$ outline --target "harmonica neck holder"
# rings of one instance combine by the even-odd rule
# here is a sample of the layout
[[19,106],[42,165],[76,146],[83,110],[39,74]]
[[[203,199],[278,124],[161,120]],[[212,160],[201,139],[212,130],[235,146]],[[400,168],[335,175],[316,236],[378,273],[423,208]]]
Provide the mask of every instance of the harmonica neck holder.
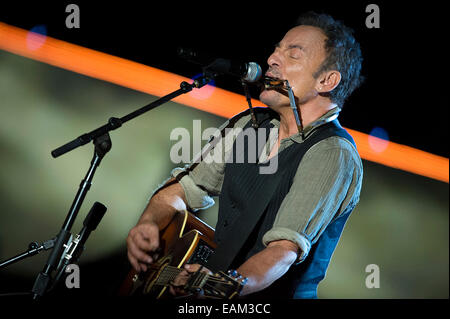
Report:
[[253,106],[252,108],[251,96],[249,92],[248,86],[246,82],[245,81],[241,81],[245,94],[247,102],[249,107],[252,123],[252,127],[255,129],[257,129],[259,125],[258,125],[256,117],[254,111]]
[[297,125],[299,133],[302,135],[302,139],[304,139],[304,134],[302,120],[300,109],[297,106],[295,101],[295,97],[292,89],[288,81],[289,80],[285,80],[285,86],[286,86],[290,102],[290,105],[293,111],[294,115]]

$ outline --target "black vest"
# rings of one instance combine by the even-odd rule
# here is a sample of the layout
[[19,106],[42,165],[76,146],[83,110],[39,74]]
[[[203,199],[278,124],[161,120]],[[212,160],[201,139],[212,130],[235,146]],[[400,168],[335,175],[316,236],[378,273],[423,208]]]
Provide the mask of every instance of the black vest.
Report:
[[[244,148],[237,149],[237,138],[233,147],[232,161],[226,164],[223,184],[220,198],[218,219],[214,239],[218,246],[208,263],[209,268],[213,270],[235,269],[241,265],[244,261],[265,248],[262,242],[263,235],[272,228],[278,210],[284,198],[289,191],[301,159],[310,147],[322,140],[332,136],[340,136],[355,144],[351,136],[342,128],[337,120],[322,125],[315,129],[303,143],[295,143],[277,154],[278,168],[274,174],[261,174],[261,167],[269,165],[268,163],[258,163],[253,160],[256,156],[249,156],[249,147],[253,143],[257,143],[258,158],[268,137],[269,129],[273,126],[269,121],[278,115],[268,108],[254,108],[260,128],[266,128],[265,132],[257,130],[253,137],[244,138]],[[291,266],[288,272],[266,289],[248,296],[262,298],[317,298],[317,285],[325,276],[330,259],[339,239],[347,219],[354,207],[348,207],[345,212],[331,222],[311,249],[306,259],[300,264]],[[265,138],[258,138],[258,134],[266,134]],[[244,151],[244,163],[242,163],[242,154],[237,154]],[[244,129],[252,129],[249,122]]]

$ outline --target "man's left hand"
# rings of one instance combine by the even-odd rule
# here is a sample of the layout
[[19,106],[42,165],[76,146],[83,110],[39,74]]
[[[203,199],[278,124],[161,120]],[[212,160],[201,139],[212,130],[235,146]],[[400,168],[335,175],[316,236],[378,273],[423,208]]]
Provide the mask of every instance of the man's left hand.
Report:
[[[173,296],[185,296],[191,293],[184,290],[184,287],[188,281],[191,275],[196,272],[202,267],[201,272],[206,273],[211,275],[212,273],[210,270],[198,264],[185,264],[182,271],[176,276],[169,288],[170,292]],[[201,291],[193,295],[194,298],[202,298],[203,295]]]

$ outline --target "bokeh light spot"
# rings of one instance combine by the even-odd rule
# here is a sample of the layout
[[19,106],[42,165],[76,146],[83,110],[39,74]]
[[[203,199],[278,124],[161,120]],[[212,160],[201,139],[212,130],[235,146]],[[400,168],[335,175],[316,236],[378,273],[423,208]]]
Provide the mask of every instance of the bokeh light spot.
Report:
[[386,130],[380,127],[374,127],[371,131],[369,135],[368,140],[370,146],[372,150],[378,153],[385,151],[389,144],[389,138],[388,134]]
[[26,40],[28,49],[34,51],[38,49],[45,43],[47,36],[47,29],[45,25],[38,25],[34,27],[28,32]]
[[[202,87],[198,89],[199,88],[193,88],[192,92],[187,93],[192,97],[199,100],[204,100],[209,98],[214,92],[215,88],[215,84],[214,80],[213,80],[209,82],[209,84]],[[192,78],[192,82],[193,81],[203,75],[201,74],[197,74]]]

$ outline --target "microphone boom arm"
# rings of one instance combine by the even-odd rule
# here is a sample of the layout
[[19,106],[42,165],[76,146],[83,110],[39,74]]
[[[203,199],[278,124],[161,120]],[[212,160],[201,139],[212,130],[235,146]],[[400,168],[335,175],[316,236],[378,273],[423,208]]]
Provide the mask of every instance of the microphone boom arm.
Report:
[[215,74],[206,71],[205,74],[190,84],[184,81],[180,85],[180,89],[166,95],[153,102],[134,111],[126,115],[121,118],[111,117],[106,124],[87,133],[83,134],[71,141],[53,150],[50,154],[55,158],[56,158],[78,147],[86,144],[98,137],[103,135],[122,126],[126,122],[175,98],[182,94],[188,93],[194,88],[200,88],[209,83],[214,78]]

